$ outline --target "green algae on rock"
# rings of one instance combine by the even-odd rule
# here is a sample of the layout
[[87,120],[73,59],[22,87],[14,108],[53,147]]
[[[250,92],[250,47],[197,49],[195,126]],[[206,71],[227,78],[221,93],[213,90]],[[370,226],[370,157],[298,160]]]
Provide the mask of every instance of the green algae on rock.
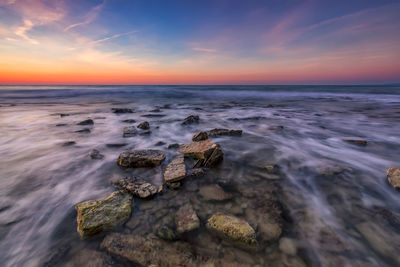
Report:
[[129,219],[131,212],[132,196],[122,191],[115,191],[105,198],[100,200],[90,200],[79,203],[75,206],[77,213],[78,232],[82,238],[87,238],[102,233],[122,224]]
[[216,234],[221,238],[230,241],[235,245],[242,248],[247,249],[257,249],[258,245],[256,238],[256,234],[253,228],[244,220],[231,215],[217,212],[208,219],[206,226],[210,231]]

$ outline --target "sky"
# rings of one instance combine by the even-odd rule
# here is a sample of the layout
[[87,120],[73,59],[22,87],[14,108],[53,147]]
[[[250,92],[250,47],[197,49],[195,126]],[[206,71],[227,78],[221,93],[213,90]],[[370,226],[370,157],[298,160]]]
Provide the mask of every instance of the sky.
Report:
[[200,1],[146,0],[0,0],[0,84],[376,84],[400,82],[400,0],[311,0],[307,1],[293,0],[204,0]]

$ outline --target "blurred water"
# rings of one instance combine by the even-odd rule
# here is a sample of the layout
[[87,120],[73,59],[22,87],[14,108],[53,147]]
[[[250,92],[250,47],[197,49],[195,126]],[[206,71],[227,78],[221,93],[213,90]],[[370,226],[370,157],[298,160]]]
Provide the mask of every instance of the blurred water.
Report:
[[[101,198],[114,190],[109,182],[110,178],[133,174],[138,175],[155,184],[162,184],[162,170],[177,152],[166,148],[169,143],[189,143],[194,132],[216,128],[243,129],[243,137],[221,137],[213,140],[221,145],[225,153],[223,164],[207,173],[204,178],[186,182],[179,191],[169,191],[152,201],[154,207],[148,208],[148,202],[135,201],[132,219],[141,218],[135,229],[124,228],[120,230],[134,235],[154,232],[154,215],[163,210],[177,209],[184,199],[190,199],[203,223],[211,211],[221,210],[231,212],[239,206],[244,209],[236,215],[249,220],[248,210],[261,211],[260,204],[272,195],[284,206],[286,223],[283,235],[296,241],[300,249],[297,256],[310,266],[392,266],[400,263],[395,252],[400,246],[400,223],[397,219],[400,211],[400,193],[393,190],[386,180],[385,173],[389,165],[400,166],[400,87],[320,86],[251,86],[107,86],[76,86],[24,87],[2,86],[0,91],[0,260],[3,266],[35,266],[44,264],[60,266],[52,259],[57,258],[67,261],[82,248],[98,249],[99,240],[81,241],[76,231],[74,204],[84,200]],[[167,154],[167,159],[160,169],[124,171],[115,164],[120,151],[134,149],[163,149]],[[220,181],[232,185],[233,203],[214,204],[203,202],[197,196],[198,187]],[[122,127],[130,125],[121,121],[127,119],[150,122],[152,132],[150,136],[122,138]],[[244,252],[234,260],[263,265],[273,255],[282,255],[277,242],[266,247],[250,261]],[[282,180],[268,181],[257,176],[254,165],[267,162],[279,164]],[[203,228],[199,235],[187,241],[212,256],[205,248],[206,233]],[[201,117],[200,124],[184,127],[180,125],[183,119],[192,113]],[[349,137],[369,140],[366,147],[346,143],[341,140]],[[115,114],[110,111],[114,107],[126,107],[134,109],[134,114]],[[91,160],[88,155],[90,149],[97,149],[106,157],[102,160]],[[94,119],[94,126],[80,126],[75,124],[88,118]],[[219,256],[226,254],[230,248],[223,245],[218,246]],[[105,145],[112,143],[126,143],[126,147],[112,148]],[[83,128],[89,128],[91,133],[76,133]],[[75,141],[76,145],[62,146],[66,141]],[[393,247],[393,250],[378,250],[383,246]],[[162,146],[155,145],[160,141],[165,142]],[[332,174],[324,176],[328,168]],[[206,242],[219,242],[216,238]]]

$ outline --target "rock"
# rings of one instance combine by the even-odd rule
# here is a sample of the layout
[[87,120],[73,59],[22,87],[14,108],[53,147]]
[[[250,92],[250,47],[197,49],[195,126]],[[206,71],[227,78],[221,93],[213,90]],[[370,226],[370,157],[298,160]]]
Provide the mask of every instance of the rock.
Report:
[[283,237],[279,240],[279,249],[284,253],[288,255],[290,255],[295,256],[297,253],[297,246],[294,240],[289,238]]
[[150,150],[134,150],[122,152],[119,156],[118,161],[118,165],[128,168],[145,167],[152,167],[160,165],[165,159],[165,153],[159,150],[152,150],[148,149]]
[[82,121],[76,124],[79,125],[93,125],[94,123],[92,119],[89,119]]
[[160,117],[164,117],[167,115],[163,114],[143,114],[145,115],[141,115],[141,117],[147,117],[151,118]]
[[388,181],[395,189],[400,190],[400,168],[395,167],[391,166],[387,171],[387,177]]
[[206,201],[223,201],[228,200],[232,198],[232,194],[225,192],[219,185],[215,184],[216,185],[208,185],[200,187],[199,193],[202,198]]
[[110,144],[106,144],[106,147],[113,148],[117,148],[122,147],[128,145],[125,143],[114,143]]
[[194,123],[198,123],[200,119],[198,115],[191,115],[184,119],[183,123],[182,121],[182,125],[185,125]]
[[[64,267],[74,267],[78,266],[93,267],[110,267],[114,266],[113,261],[110,256],[104,253],[90,249],[84,248],[85,249],[81,249],[75,253],[73,255],[71,258],[68,258],[68,262],[65,263]],[[47,265],[50,266],[58,266],[56,265]],[[59,262],[59,265],[62,265],[61,262]]]
[[86,128],[84,129],[83,129],[75,131],[75,132],[80,133],[89,133],[92,131],[90,129]]
[[206,225],[207,229],[216,234],[221,238],[227,240],[231,242],[235,245],[244,248],[249,249],[253,249],[257,247],[258,243],[256,239],[256,234],[254,230],[245,220],[229,215],[221,213],[216,213],[209,218]]
[[163,266],[167,267],[184,266],[196,266],[192,252],[188,243],[178,242],[171,243],[155,238],[130,235],[125,235],[117,233],[113,233],[106,236],[101,244],[101,248],[105,249],[111,253],[117,255],[142,266]]
[[275,210],[276,208],[274,204],[266,202],[262,208],[258,209],[245,209],[246,218],[252,225],[256,226],[260,237],[262,241],[272,242],[278,239],[281,235],[283,230],[280,221],[281,220],[279,212]]
[[128,108],[111,108],[112,112],[115,113],[133,113],[133,110]]
[[161,141],[158,142],[154,145],[157,146],[162,146],[166,144],[165,142]]
[[97,150],[96,149],[92,149],[89,153],[89,156],[93,159],[103,159],[104,157],[104,155],[103,155]]
[[126,177],[112,182],[113,184],[126,190],[136,196],[140,198],[147,198],[152,196],[162,191],[162,187],[153,185],[139,178],[135,177]]
[[79,203],[75,206],[77,213],[77,219],[78,227],[77,229],[82,238],[86,238],[92,236],[102,233],[122,224],[129,219],[131,212],[132,197],[128,194],[122,191],[115,191],[105,198],[100,200],[90,200]]
[[58,114],[60,115],[60,117],[70,116],[70,114],[62,113]]
[[132,119],[125,119],[127,120],[122,120],[122,122],[127,123],[136,123],[136,120]]
[[128,137],[132,137],[136,135],[138,132],[135,126],[128,126],[123,128],[123,136],[124,138]]
[[146,130],[150,128],[150,126],[149,122],[145,121],[143,122],[142,122],[136,127],[144,130]]
[[315,167],[315,170],[317,174],[325,176],[332,176],[341,174],[345,172],[350,172],[353,170],[349,167],[335,164],[327,164],[325,165],[320,165]]
[[191,204],[185,204],[185,205],[179,208],[175,215],[175,225],[176,223],[177,232],[180,234],[191,231],[197,229],[200,225],[200,221],[196,213],[193,208]]
[[278,126],[270,126],[269,125],[268,130],[276,131],[285,129],[284,128],[284,126],[280,125],[276,125]]
[[222,161],[223,157],[223,153],[219,145],[215,144],[210,140],[203,140],[205,141],[194,142],[187,144],[180,145],[178,151],[186,156],[188,156],[196,159],[200,159],[201,161],[200,165],[207,167],[213,167]]
[[200,141],[208,139],[208,136],[207,132],[198,132],[192,137],[192,141]]
[[139,134],[140,135],[147,135],[151,134],[151,131],[149,130],[142,130],[144,131],[140,131]]
[[179,182],[171,182],[173,183],[169,183],[168,186],[169,187],[173,189],[179,189],[181,187],[181,183]]
[[210,137],[223,136],[241,136],[242,134],[242,130],[233,130],[218,128],[216,128],[209,131],[209,135]]
[[367,141],[362,139],[341,139],[345,142],[346,142],[362,146],[366,146],[367,145]]
[[189,170],[188,169],[186,177],[199,177],[204,175],[205,174],[205,170],[202,168],[194,168]]
[[65,142],[61,145],[64,146],[71,146],[76,144],[76,142],[74,141],[69,141]]
[[173,144],[169,144],[167,148],[170,149],[175,149],[179,148],[179,144],[175,143]]
[[164,180],[166,184],[168,184],[176,182],[181,180],[185,178],[186,174],[186,168],[183,155],[180,155],[172,160],[166,167],[164,174]]
[[54,126],[58,127],[67,126],[67,124],[61,123],[62,124],[57,124]]
[[175,232],[174,230],[167,226],[161,226],[157,231],[157,236],[162,239],[168,241],[174,241],[179,239],[179,237]]

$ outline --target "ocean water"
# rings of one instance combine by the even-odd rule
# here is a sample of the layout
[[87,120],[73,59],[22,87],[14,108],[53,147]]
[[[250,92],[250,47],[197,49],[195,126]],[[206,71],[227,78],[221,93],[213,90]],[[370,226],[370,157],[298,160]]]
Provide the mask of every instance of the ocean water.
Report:
[[[178,152],[167,148],[168,144],[190,142],[194,133],[218,128],[243,129],[243,135],[212,138],[224,151],[224,160],[218,167],[207,170],[203,177],[186,179],[178,190],[166,188],[163,194],[149,200],[135,200],[131,217],[125,225],[114,231],[133,236],[152,236],[184,204],[190,202],[200,219],[202,227],[174,242],[186,244],[197,257],[199,264],[210,259],[219,259],[223,267],[235,262],[240,266],[400,266],[398,253],[400,246],[400,194],[387,183],[386,171],[389,166],[400,166],[400,87],[396,86],[0,86],[0,261],[2,266],[89,266],[131,266],[131,262],[106,251],[99,246],[105,235],[82,241],[77,232],[75,204],[85,200],[102,198],[115,190],[109,179],[133,175],[157,185],[163,184],[162,174],[165,167]],[[238,248],[208,232],[204,225],[208,218],[218,210],[245,219],[256,231],[261,247],[256,253]],[[116,163],[119,153],[131,149],[161,149],[168,156],[160,168],[123,170]],[[219,184],[232,198],[225,201],[207,201],[199,194],[204,186]],[[265,216],[277,211],[282,231],[280,238],[267,241]],[[145,120],[150,123],[151,135],[123,138],[122,130],[125,126],[136,125]],[[279,172],[271,178],[261,167],[266,164],[279,165]],[[180,123],[189,115],[200,115],[200,123],[184,126]],[[91,160],[88,154],[91,149],[98,149],[105,157],[101,160]],[[111,108],[117,107],[131,108],[135,113],[119,114],[112,113]],[[368,140],[366,146],[343,142],[347,138]],[[94,120],[94,126],[81,126],[76,123],[89,118]],[[122,147],[111,147],[106,144],[126,144]],[[85,128],[90,129],[90,133],[75,132]],[[136,123],[124,123],[128,119],[134,119]],[[73,140],[74,145],[62,145]]]

